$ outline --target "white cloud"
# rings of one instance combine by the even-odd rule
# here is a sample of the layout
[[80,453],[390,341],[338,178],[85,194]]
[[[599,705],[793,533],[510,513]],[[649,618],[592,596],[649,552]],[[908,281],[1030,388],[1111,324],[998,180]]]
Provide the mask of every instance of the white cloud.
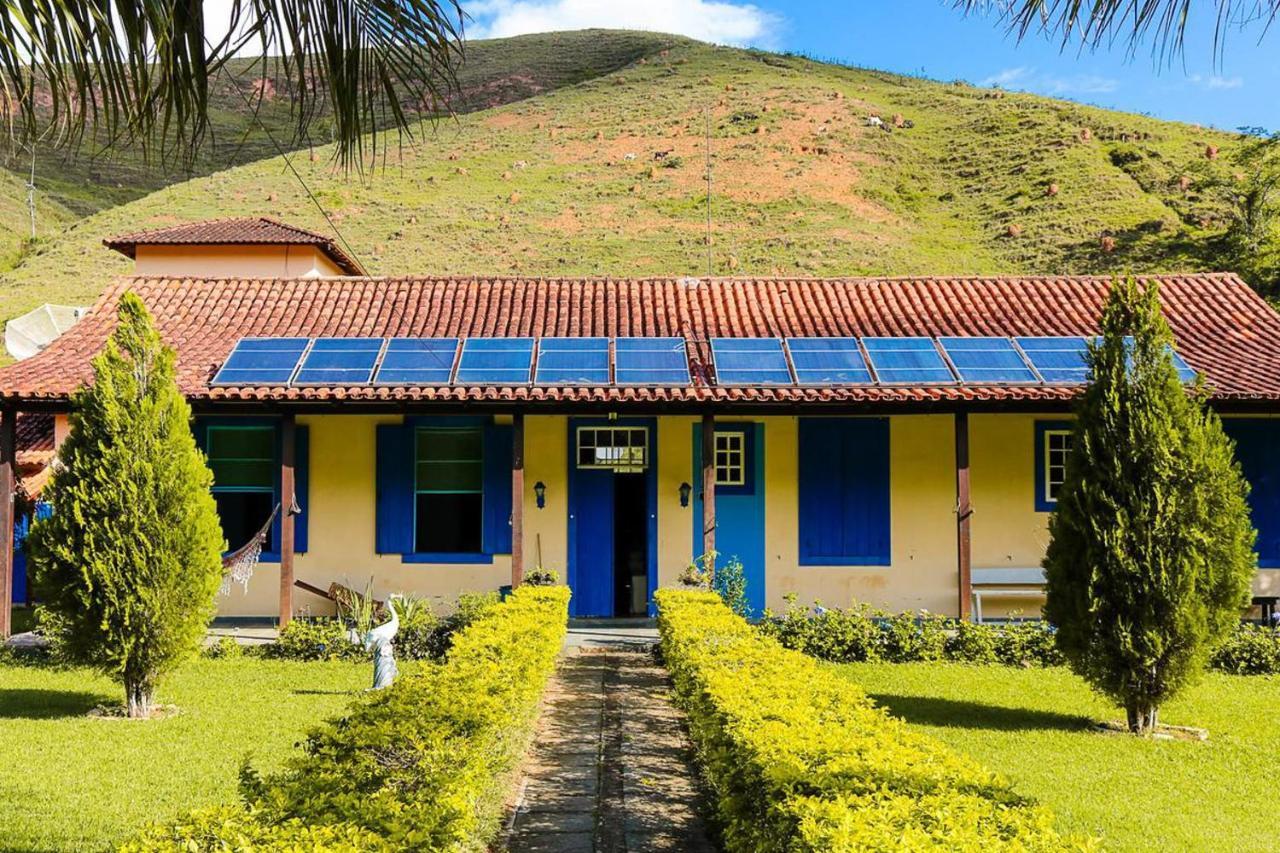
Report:
[[721,44],[773,47],[782,19],[752,4],[722,0],[476,0],[463,5],[473,20],[467,31],[470,38],[496,38],[531,33],[592,28],[632,29],[672,33]]
[[1222,90],[1237,89],[1243,87],[1244,81],[1242,77],[1238,76],[1227,77],[1215,74],[1208,75],[1192,74],[1188,78],[1191,83],[1197,87],[1209,90]]
[[1005,69],[980,81],[980,86],[989,87],[995,86],[1006,87],[1015,85],[1026,78],[1034,69],[1022,66]]
[[1019,66],[1004,69],[982,80],[980,86],[995,86],[1058,96],[1103,94],[1114,92],[1119,88],[1119,82],[1114,79],[1097,75],[1084,75],[1062,76],[1040,73],[1033,67]]
[[1046,77],[1043,82],[1046,89],[1052,94],[1095,94],[1110,93],[1116,91],[1119,85],[1115,79],[1092,75],[1078,75],[1069,77]]

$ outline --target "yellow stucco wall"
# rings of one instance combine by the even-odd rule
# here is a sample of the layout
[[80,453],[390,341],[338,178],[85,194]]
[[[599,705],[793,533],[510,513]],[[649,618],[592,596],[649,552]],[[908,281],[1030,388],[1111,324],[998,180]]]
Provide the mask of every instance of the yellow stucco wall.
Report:
[[[947,414],[891,417],[891,563],[886,566],[798,566],[798,418],[780,416],[755,419],[764,425],[766,604],[780,611],[787,593],[795,593],[801,603],[846,606],[857,600],[892,610],[921,609],[952,615],[958,610],[953,417]],[[296,577],[323,589],[335,581],[360,588],[372,577],[376,594],[404,591],[438,598],[444,608],[462,591],[492,590],[510,581],[510,557],[501,554],[485,565],[404,564],[399,556],[375,554],[376,425],[401,422],[398,416],[343,416],[301,416],[310,429],[309,553],[297,556]],[[975,415],[970,417],[973,567],[1038,567],[1047,543],[1048,514],[1034,511],[1034,436],[1036,419],[1061,420],[1055,415]],[[567,511],[568,419],[562,415],[526,417],[526,484],[524,506],[526,568],[541,565],[567,577]],[[693,555],[694,506],[679,506],[679,485],[687,481],[697,488],[692,456],[695,417],[661,417],[657,427],[658,585],[673,586]],[[237,587],[220,603],[222,615],[274,615],[278,603],[278,566],[262,564],[245,594]],[[985,600],[985,615],[1038,611],[1037,599]],[[329,612],[328,602],[297,589],[296,605],[317,613]],[[1259,591],[1277,588],[1279,572],[1263,571],[1255,585]],[[540,481],[547,485],[545,509],[537,509],[533,486]]]
[[296,277],[339,276],[345,274],[322,250],[310,245],[140,245],[136,247],[135,273],[139,275],[164,275],[202,277]]

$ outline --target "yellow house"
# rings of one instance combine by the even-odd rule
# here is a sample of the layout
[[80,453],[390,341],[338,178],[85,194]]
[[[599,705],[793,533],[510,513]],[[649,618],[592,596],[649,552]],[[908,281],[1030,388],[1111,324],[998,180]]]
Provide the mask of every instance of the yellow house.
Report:
[[[17,411],[65,414],[70,393],[90,376],[89,361],[113,328],[115,303],[126,289],[141,295],[179,359],[179,382],[197,414],[195,430],[215,474],[215,494],[230,548],[250,540],[277,505],[300,510],[276,517],[253,579],[221,600],[224,617],[255,617],[329,611],[321,592],[334,583],[452,598],[461,591],[498,589],[536,568],[556,571],[574,590],[573,613],[582,617],[645,616],[656,587],[673,584],[692,559],[709,550],[743,563],[752,607],[781,609],[786,595],[839,607],[854,602],[967,616],[977,601],[986,615],[1035,611],[1048,521],[1070,447],[1069,410],[1085,379],[1083,340],[1094,333],[1109,281],[1090,277],[910,279],[554,279],[242,275],[201,259],[182,275],[169,265],[120,279],[81,322],[39,355],[0,371],[3,424]],[[1205,375],[1250,479],[1259,553],[1258,596],[1276,595],[1280,565],[1280,316],[1234,275],[1157,276],[1182,368]]]

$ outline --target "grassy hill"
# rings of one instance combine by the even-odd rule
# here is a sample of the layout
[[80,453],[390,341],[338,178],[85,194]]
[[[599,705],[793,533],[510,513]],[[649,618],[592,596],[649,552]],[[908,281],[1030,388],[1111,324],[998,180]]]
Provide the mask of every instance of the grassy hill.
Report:
[[[478,111],[423,129],[416,143],[390,155],[384,167],[358,178],[333,172],[326,149],[296,156],[295,163],[363,262],[375,273],[513,273],[547,275],[695,275],[707,273],[705,162],[709,119],[713,169],[711,272],[738,275],[965,274],[1197,269],[1215,266],[1223,216],[1186,180],[1206,163],[1206,147],[1217,146],[1223,163],[1238,139],[1224,133],[1045,98],[924,80],[664,37],[586,31],[542,37],[543,51],[514,50],[524,39],[475,44],[470,54],[494,57],[490,79],[511,81],[545,70],[547,59],[594,48],[597,58],[556,73],[560,83],[517,102]],[[143,197],[92,213],[4,276],[0,316],[10,316],[45,301],[86,303],[127,263],[99,246],[109,233],[215,216],[269,213],[314,228],[326,227],[314,204],[274,157],[161,188]],[[867,123],[870,116],[881,116],[888,130]]]

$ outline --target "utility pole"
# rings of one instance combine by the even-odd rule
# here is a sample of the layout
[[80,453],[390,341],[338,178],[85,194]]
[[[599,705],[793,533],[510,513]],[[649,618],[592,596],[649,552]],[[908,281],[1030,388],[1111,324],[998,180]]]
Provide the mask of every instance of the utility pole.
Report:
[[31,146],[31,163],[30,176],[27,185],[27,203],[29,214],[31,231],[30,236],[31,240],[35,240],[37,236],[37,220],[35,200],[35,195],[36,149],[33,143]]
[[705,146],[706,198],[705,202],[706,214],[706,250],[707,276],[711,277],[713,273],[712,248],[712,212],[711,205],[713,184],[712,171],[711,126],[711,107],[705,109]]

